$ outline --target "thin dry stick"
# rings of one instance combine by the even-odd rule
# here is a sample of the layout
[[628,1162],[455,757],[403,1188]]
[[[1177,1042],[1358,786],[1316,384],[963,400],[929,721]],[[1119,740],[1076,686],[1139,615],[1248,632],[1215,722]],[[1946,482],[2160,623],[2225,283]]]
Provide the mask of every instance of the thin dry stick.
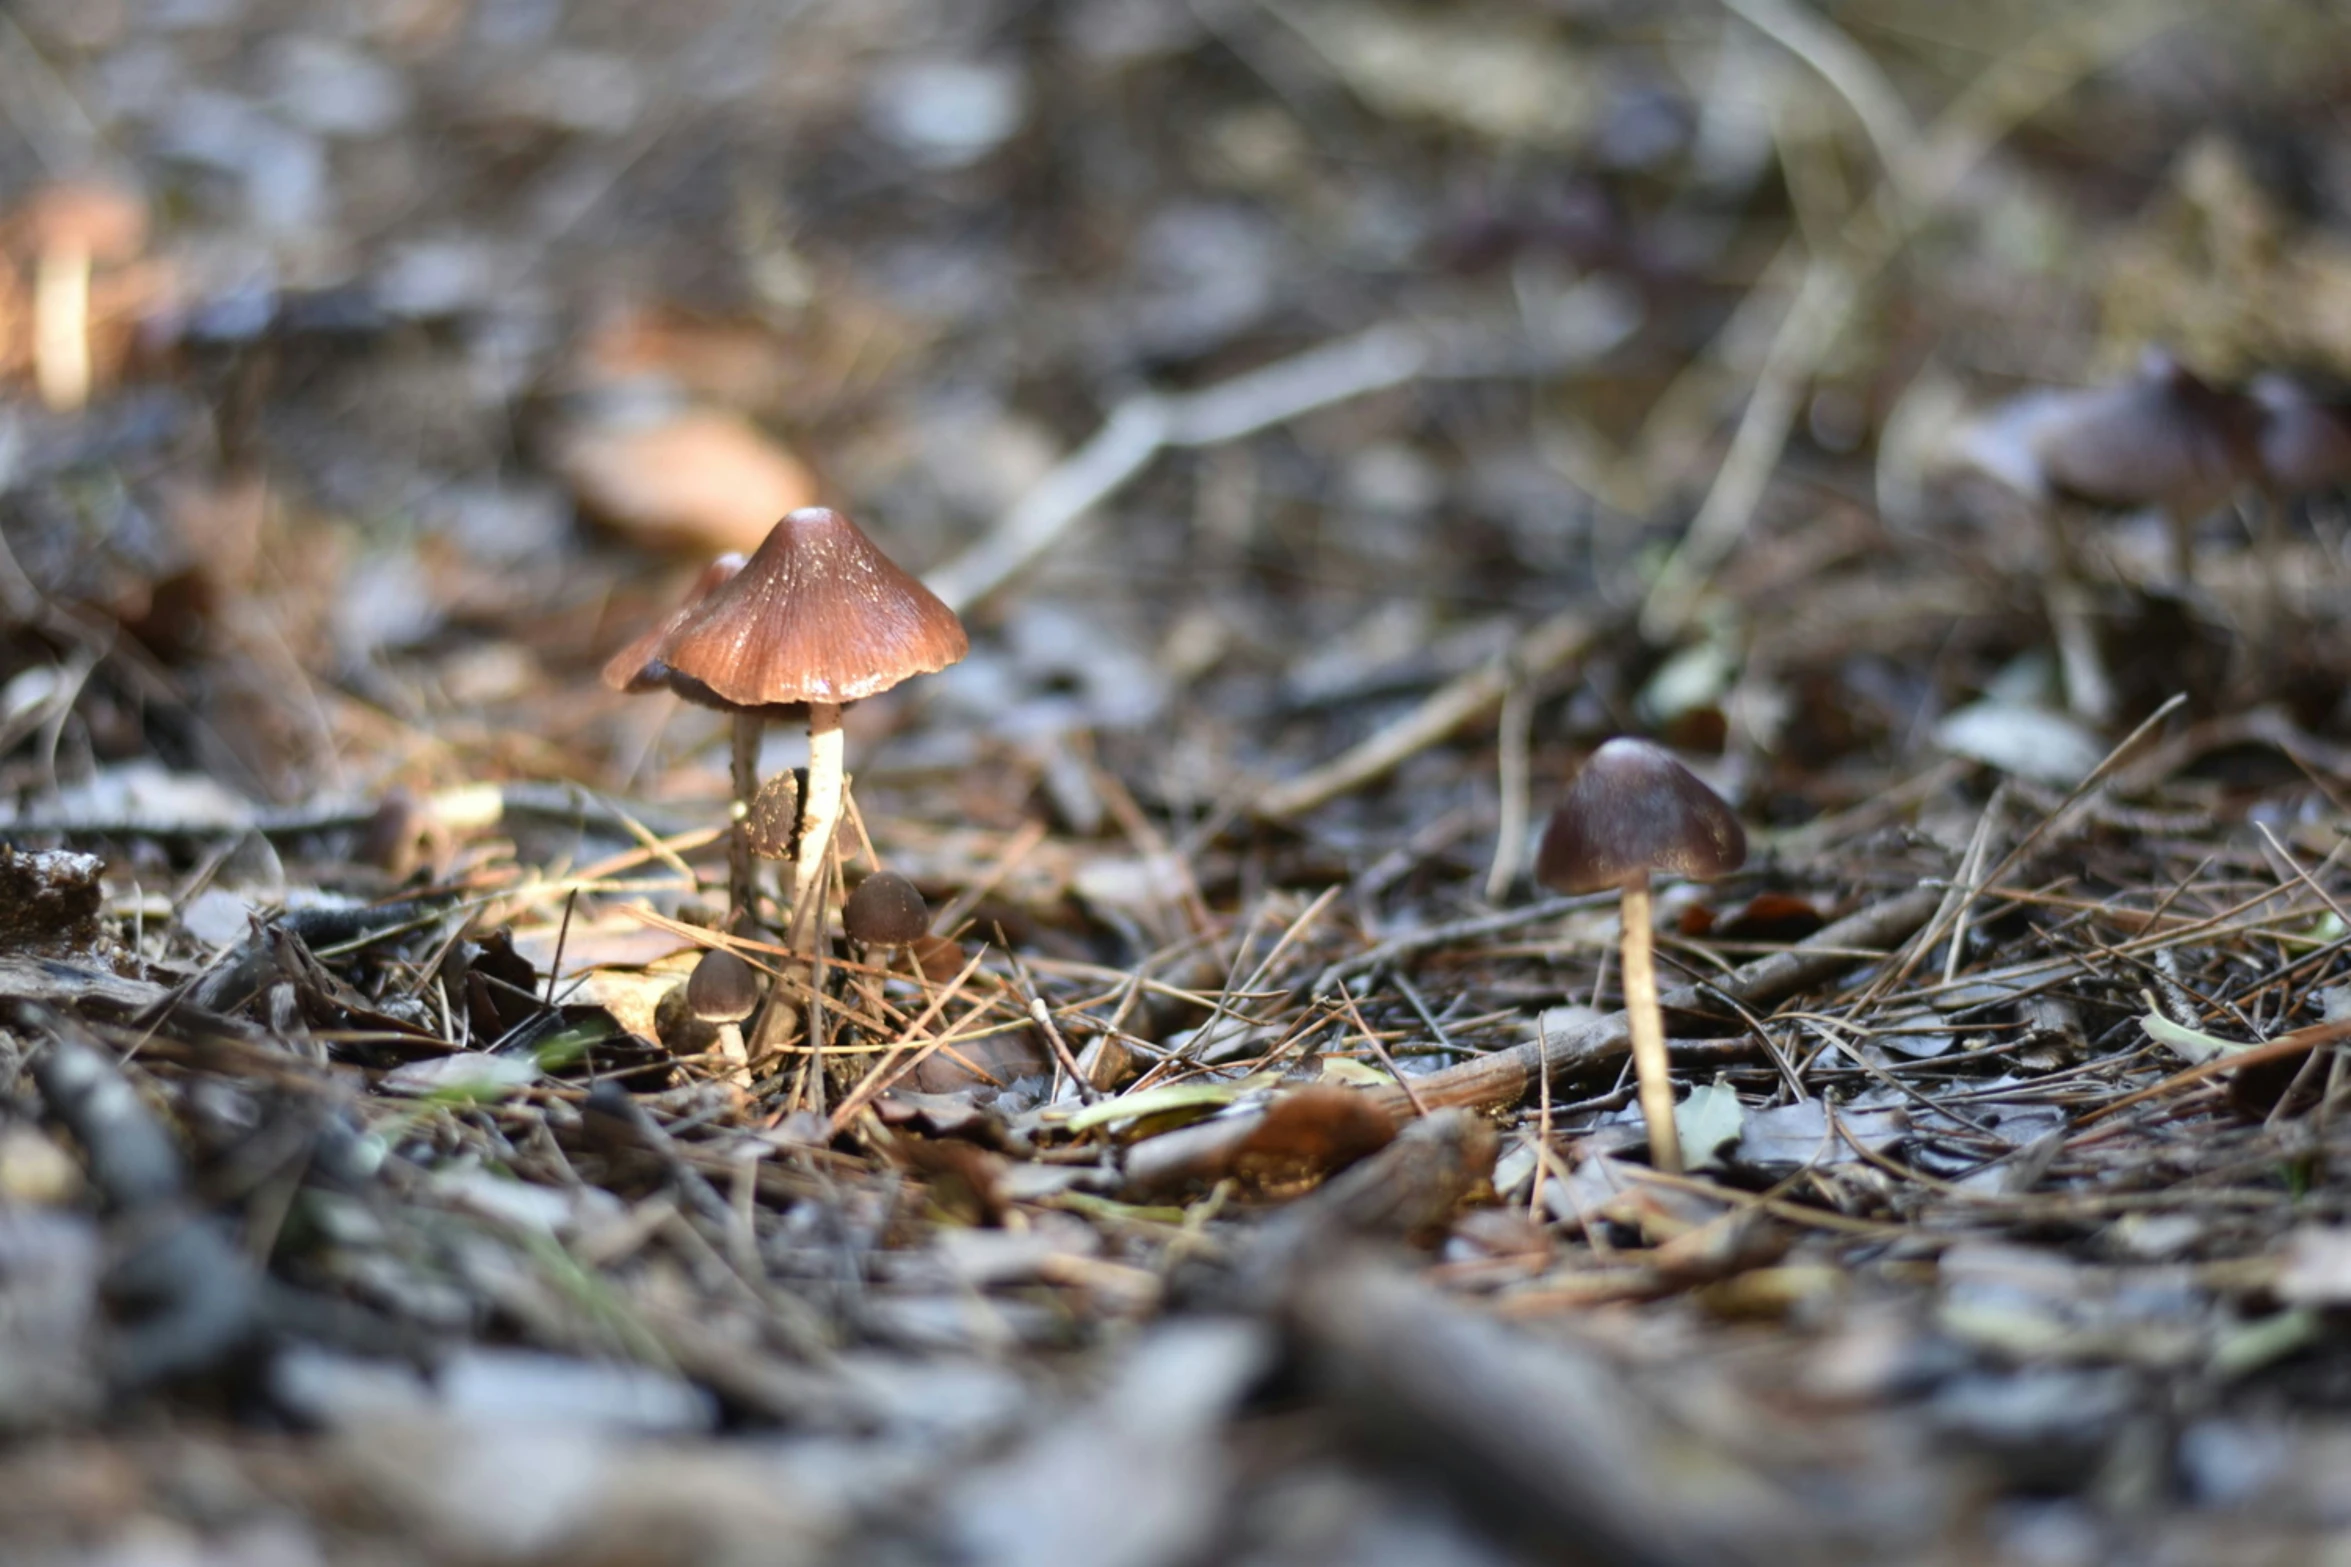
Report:
[[952,980],[939,991],[904,1031],[902,1045],[919,1038],[924,1042],[913,1059],[899,1067],[894,1056],[885,1056],[832,1113],[828,1128],[836,1137],[863,1107],[956,1036],[961,1028],[993,1004],[985,997],[966,1012],[962,1020],[938,1036],[925,1037],[925,1032],[978,970],[985,952],[975,952]]
[[1616,896],[1611,892],[1552,898],[1520,908],[1435,925],[1392,938],[1354,956],[1328,966],[1312,985],[1315,994],[1328,994],[1339,981],[1382,968],[1413,954],[1548,921],[1567,914],[1605,907]]
[[1498,724],[1498,772],[1499,816],[1494,857],[1485,884],[1485,897],[1489,903],[1499,903],[1513,884],[1524,861],[1530,814],[1530,762],[1532,718],[1534,705],[1531,683],[1522,680],[1514,682],[1503,696]]
[[2175,694],[2112,749],[2066,796],[2056,809],[2045,816],[1980,880],[1955,882],[1949,887],[1943,907],[1912,943],[1900,962],[1885,972],[1860,999],[1863,1005],[1871,1004],[1907,981],[1924,957],[1983,894],[1984,889],[2000,881],[2062,821],[2069,820],[2090,795],[2133,756],[2158,727],[2186,701],[2185,694]]
[[[1994,789],[1981,812],[1959,868],[1959,881],[1966,885],[1976,885],[1981,875],[1994,821],[2006,803],[2006,787],[2004,782]],[[1967,912],[1963,907],[1954,916],[1946,950],[1943,980],[1945,986],[1954,985],[1963,964],[1966,942]]]
[[1138,474],[1163,449],[1214,446],[1252,434],[1319,408],[1406,383],[1423,373],[1431,354],[1420,333],[1385,325],[1351,338],[1329,343],[1186,395],[1143,393],[1117,406],[1098,433],[1019,499],[987,536],[931,574],[927,584],[952,608],[963,613],[995,592],[1051,548],[1085,515]]
[[1920,152],[1917,128],[1900,96],[1873,58],[1833,23],[1790,0],[1720,0],[1723,5],[1813,68],[1848,103],[1874,147],[1894,196],[1908,206],[1915,190]]
[[1261,818],[1277,821],[1293,817],[1379,777],[1498,705],[1514,684],[1550,675],[1579,660],[1599,635],[1591,621],[1578,610],[1562,611],[1525,632],[1504,656],[1445,683],[1408,714],[1331,761],[1265,792],[1254,808]]
[[[1857,951],[1881,952],[1913,933],[1931,917],[1941,898],[1941,889],[1923,888],[1906,892],[1833,923],[1807,941],[1744,966],[1705,985],[1681,987],[1660,997],[1662,1007],[1705,1012],[1711,991],[1719,991],[1750,1006],[1763,1006],[1861,963]],[[1626,1052],[1629,1043],[1628,1018],[1621,1012],[1498,1051],[1414,1079],[1419,1099],[1432,1109],[1486,1106],[1515,1102],[1544,1073],[1556,1075],[1613,1062]],[[1409,1107],[1400,1091],[1369,1089],[1395,1114]]]
[[2077,1131],[2118,1112],[2228,1071],[2285,1059],[2320,1046],[2351,1039],[2351,1019],[2316,1024],[2284,1034],[2266,1042],[2216,1056],[2088,1112],[2074,1123]]
[[1378,1061],[1394,1080],[1409,1102],[1416,1116],[1425,1117],[1428,1113],[1427,1107],[1422,1104],[1411,1083],[1399,1070],[1383,1044],[1364,1018],[1351,992],[1343,983],[1337,992],[1350,1020]]

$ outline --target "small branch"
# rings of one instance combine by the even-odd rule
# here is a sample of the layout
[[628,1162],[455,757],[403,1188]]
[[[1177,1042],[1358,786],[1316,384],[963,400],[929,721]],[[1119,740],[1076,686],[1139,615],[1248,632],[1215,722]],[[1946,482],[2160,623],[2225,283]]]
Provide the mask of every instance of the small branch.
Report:
[[1368,973],[1419,952],[1537,924],[1568,914],[1607,906],[1617,895],[1613,891],[1548,899],[1527,906],[1428,927],[1392,938],[1362,953],[1326,967],[1313,984],[1313,995],[1332,995],[1340,983],[1359,974]]
[[1525,632],[1506,655],[1444,684],[1407,715],[1331,761],[1266,792],[1254,806],[1256,815],[1274,822],[1295,817],[1380,776],[1499,705],[1513,685],[1548,675],[1578,660],[1598,637],[1592,622],[1578,610],[1562,611]]
[[1503,696],[1498,724],[1498,785],[1499,811],[1494,858],[1490,866],[1484,889],[1487,902],[1498,903],[1508,894],[1523,866],[1530,819],[1530,756],[1534,693],[1524,680],[1515,682]]
[[1116,407],[1099,431],[1017,501],[985,538],[929,575],[928,586],[961,614],[998,591],[1053,546],[1089,512],[1141,472],[1163,449],[1213,446],[1237,439],[1323,407],[1402,384],[1423,373],[1430,350],[1417,333],[1387,325],[1302,353],[1189,394],[1141,393]]

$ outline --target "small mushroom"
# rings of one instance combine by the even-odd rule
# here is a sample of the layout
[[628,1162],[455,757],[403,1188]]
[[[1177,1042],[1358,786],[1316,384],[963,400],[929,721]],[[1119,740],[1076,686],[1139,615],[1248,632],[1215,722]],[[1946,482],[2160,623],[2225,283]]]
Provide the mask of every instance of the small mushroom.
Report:
[[809,777],[803,794],[792,890],[791,937],[794,950],[812,954],[819,940],[822,875],[843,807],[841,706],[959,661],[968,649],[967,634],[951,609],[885,556],[847,517],[826,507],[795,510],[780,521],[743,568],[681,611],[646,652],[644,668],[660,665],[665,683],[690,682],[738,716],[738,757],[756,744],[757,722],[780,710],[806,714],[810,737]]
[[2157,508],[2169,533],[2171,576],[2183,588],[2192,581],[2193,525],[2256,474],[2259,411],[2248,398],[2207,385],[2163,349],[2149,347],[2132,377],[2107,387],[2029,392],[2000,405],[1958,433],[1956,456],[2019,494],[2044,519],[2057,561],[2043,587],[2072,709],[2083,718],[2102,723],[2114,716],[2116,697],[2092,628],[2069,527],[2060,511],[2068,504],[2103,509]]
[[2170,535],[2173,574],[2184,585],[2192,574],[2192,526],[2254,477],[2259,465],[2259,411],[2247,397],[2210,386],[2162,348],[2149,347],[2131,378],[2105,387],[2027,393],[1997,408],[1962,437],[1963,456],[2044,508],[2059,500],[2111,511],[2153,506],[2163,512]]
[[720,1053],[736,1071],[748,1070],[748,1055],[740,1026],[757,1008],[762,994],[757,971],[746,960],[723,948],[711,948],[698,961],[685,986],[687,1007],[696,1020],[717,1027]]
[[36,382],[44,402],[53,409],[69,412],[85,405],[93,385],[92,330],[92,280],[94,268],[135,258],[147,243],[148,212],[143,197],[119,186],[90,181],[68,181],[44,187],[26,202],[16,217],[36,256],[33,346]]
[[1674,1173],[1682,1168],[1668,1058],[1654,970],[1651,875],[1660,872],[1698,880],[1711,880],[1739,868],[1747,856],[1744,830],[1726,802],[1665,750],[1642,740],[1620,737],[1604,743],[1586,762],[1549,818],[1537,859],[1536,880],[1545,887],[1573,894],[1620,888],[1623,986],[1638,1094],[1655,1168]]
[[929,908],[913,881],[895,872],[881,871],[868,875],[846,899],[842,913],[843,929],[851,939],[869,947],[898,948],[909,946],[928,932]]

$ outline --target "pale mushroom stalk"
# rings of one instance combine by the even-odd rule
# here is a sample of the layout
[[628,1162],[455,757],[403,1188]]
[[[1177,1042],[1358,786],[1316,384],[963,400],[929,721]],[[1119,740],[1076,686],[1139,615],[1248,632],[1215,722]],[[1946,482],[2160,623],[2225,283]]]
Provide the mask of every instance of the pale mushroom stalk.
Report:
[[1681,1173],[1684,1166],[1675,1118],[1675,1098],[1654,966],[1653,905],[1650,876],[1644,871],[1623,883],[1620,909],[1622,982],[1637,1096],[1649,1140],[1652,1168],[1671,1174]]
[[1652,874],[1659,871],[1702,880],[1725,875],[1745,862],[1745,834],[1728,804],[1660,747],[1621,736],[1600,746],[1572,781],[1552,814],[1537,856],[1536,881],[1570,894],[1616,889],[1620,894],[1621,958],[1628,1040],[1653,1167],[1675,1174],[1683,1168],[1667,1046],[1655,975]]
[[801,832],[796,848],[790,924],[792,950],[801,955],[812,954],[822,938],[825,871],[833,838],[842,815],[845,782],[840,705],[812,702],[808,705],[810,748],[807,794],[804,802]]
[[93,377],[89,335],[92,258],[87,248],[77,243],[63,242],[42,251],[36,271],[34,310],[34,354],[37,385],[46,407],[63,412],[78,410],[87,403]]

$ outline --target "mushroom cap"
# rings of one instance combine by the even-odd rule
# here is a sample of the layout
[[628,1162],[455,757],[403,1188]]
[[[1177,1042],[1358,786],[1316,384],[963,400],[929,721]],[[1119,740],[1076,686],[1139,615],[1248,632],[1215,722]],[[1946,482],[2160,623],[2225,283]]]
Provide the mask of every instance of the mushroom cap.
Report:
[[905,875],[881,870],[866,877],[844,902],[842,916],[844,929],[852,939],[869,946],[896,947],[909,945],[928,932],[929,910],[919,890]]
[[2259,453],[2263,481],[2281,494],[2298,494],[2351,482],[2351,403],[2321,396],[2291,377],[2267,371],[2254,379],[2248,390],[2260,409]]
[[2167,506],[2188,514],[2210,510],[2257,470],[2260,413],[2250,399],[2208,385],[2161,348],[2149,348],[2133,376],[2112,386],[2043,395],[2025,437],[2049,493],[2098,507]]
[[741,570],[684,609],[653,646],[645,663],[663,665],[665,683],[690,682],[728,707],[755,708],[807,703],[843,704],[879,693],[914,675],[936,671],[962,659],[969,641],[955,613],[914,578],[892,563],[851,520],[830,508],[811,507],[784,516]]
[[1619,737],[1604,743],[1585,763],[1550,816],[1538,853],[1535,878],[1544,887],[1570,893],[1585,893],[1618,886],[1655,871],[1706,881],[1737,869],[1747,858],[1744,828],[1725,801],[1664,749],[1643,740]]
[[99,263],[120,262],[136,256],[147,242],[148,211],[144,197],[115,183],[76,179],[47,185],[30,196],[19,210],[18,219],[38,250],[75,249]]
[[602,669],[602,682],[613,691],[638,692],[668,683],[669,669],[655,657],[662,642],[704,598],[743,569],[747,557],[731,552],[720,555],[704,568],[677,609],[614,655]]
[[723,948],[712,948],[700,958],[685,985],[688,1008],[698,1020],[711,1023],[739,1022],[748,1017],[758,1006],[760,990],[758,973],[746,960]]

